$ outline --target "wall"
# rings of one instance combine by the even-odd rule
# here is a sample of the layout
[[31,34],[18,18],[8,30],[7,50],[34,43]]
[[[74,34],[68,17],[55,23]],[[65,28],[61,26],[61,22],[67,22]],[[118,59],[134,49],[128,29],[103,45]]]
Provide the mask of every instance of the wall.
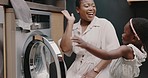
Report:
[[148,1],[143,1],[145,2],[140,1],[142,2],[132,2],[130,6],[131,6],[134,16],[135,17],[143,17],[148,19]]

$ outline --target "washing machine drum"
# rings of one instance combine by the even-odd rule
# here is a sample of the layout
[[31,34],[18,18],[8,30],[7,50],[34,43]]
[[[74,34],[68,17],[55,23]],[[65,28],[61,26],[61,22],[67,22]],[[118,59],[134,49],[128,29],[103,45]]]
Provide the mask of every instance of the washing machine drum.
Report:
[[58,48],[54,42],[55,41],[50,41],[43,37],[41,40],[32,40],[28,45],[26,49],[24,60],[24,74],[25,78],[61,78],[61,70],[58,58],[58,56],[60,53],[59,49]]

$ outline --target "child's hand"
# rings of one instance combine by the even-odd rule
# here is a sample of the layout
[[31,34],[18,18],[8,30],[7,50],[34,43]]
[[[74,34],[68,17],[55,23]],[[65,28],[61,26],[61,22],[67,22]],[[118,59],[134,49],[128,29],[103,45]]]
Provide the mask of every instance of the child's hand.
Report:
[[70,39],[74,42],[78,44],[75,45],[82,48],[86,48],[88,44],[88,43],[83,40],[79,37],[75,35]]
[[74,24],[75,18],[72,12],[71,16],[67,10],[65,10],[60,11],[64,14],[63,15],[67,18],[68,22],[73,22]]

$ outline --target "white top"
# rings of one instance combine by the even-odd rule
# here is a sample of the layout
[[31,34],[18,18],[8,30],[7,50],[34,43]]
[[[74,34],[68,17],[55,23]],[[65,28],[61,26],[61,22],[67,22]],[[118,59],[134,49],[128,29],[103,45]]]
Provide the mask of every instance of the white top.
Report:
[[142,47],[142,51],[141,52],[138,48],[131,44],[128,44],[130,45],[126,45],[132,48],[134,53],[134,59],[130,60],[128,60],[124,58],[120,58],[111,62],[113,63],[109,66],[112,66],[110,68],[110,72],[112,77],[110,78],[134,78],[139,76],[140,71],[139,67],[143,64],[141,63],[144,62],[147,56],[147,54]]
[[[113,26],[108,20],[101,18],[95,17],[93,20],[84,32],[82,34],[82,29],[80,25],[80,20],[78,23],[74,24],[72,34],[75,35],[79,36],[80,37],[85,41],[99,48],[101,48],[107,50],[107,51],[118,48],[119,46],[118,38],[117,37],[115,30]],[[77,55],[75,60],[69,69],[68,69],[66,78],[81,78],[82,75],[91,70],[101,61],[101,59],[93,55],[87,51],[79,47],[77,47],[76,48],[75,43],[73,43],[73,53],[74,51]],[[109,73],[108,67],[102,71],[97,78],[110,78]],[[65,54],[69,56],[72,54],[70,53],[69,54]]]

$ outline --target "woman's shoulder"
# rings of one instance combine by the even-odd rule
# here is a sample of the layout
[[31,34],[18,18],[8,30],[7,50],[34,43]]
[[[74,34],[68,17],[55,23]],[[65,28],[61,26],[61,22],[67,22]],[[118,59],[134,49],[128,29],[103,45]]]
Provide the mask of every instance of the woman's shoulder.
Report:
[[108,19],[104,18],[100,18],[95,16],[95,20],[94,18],[95,23],[103,26],[108,27],[109,26],[110,27],[114,26],[112,24]]
[[104,18],[102,18],[95,16],[95,20],[97,21],[104,22],[110,22],[108,19]]
[[73,24],[73,29],[77,29],[80,25],[80,21],[77,22]]

